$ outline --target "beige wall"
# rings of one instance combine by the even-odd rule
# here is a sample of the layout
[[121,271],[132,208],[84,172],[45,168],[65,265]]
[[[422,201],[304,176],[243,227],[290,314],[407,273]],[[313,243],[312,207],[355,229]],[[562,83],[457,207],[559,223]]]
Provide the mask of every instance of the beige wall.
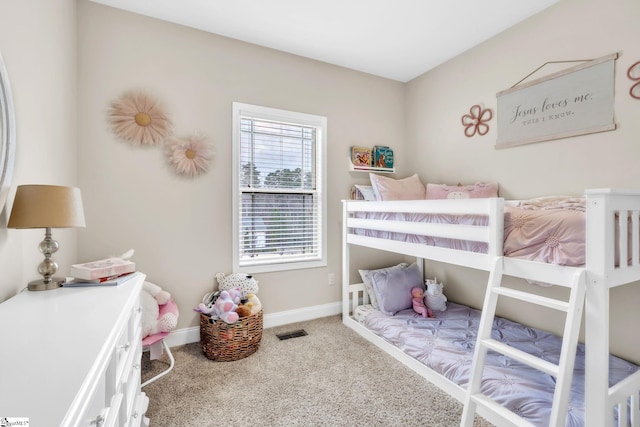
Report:
[[[258,275],[267,314],[340,301],[340,199],[347,197],[351,183],[366,182],[366,176],[347,172],[345,165],[349,145],[389,143],[397,150],[399,177],[418,171],[425,182],[473,182],[477,180],[498,180],[505,197],[520,198],[551,194],[579,194],[585,187],[638,187],[638,146],[640,103],[627,96],[626,68],[638,59],[640,4],[634,0],[562,0],[559,4],[405,85],[98,5],[82,0],[43,0],[20,1],[0,0],[0,49],[9,72],[16,109],[18,144],[11,204],[16,185],[27,183],[79,184],[85,200],[87,228],[77,232],[69,230],[54,231],[63,248],[57,255],[61,273],[72,263],[120,253],[134,247],[139,268],[174,294],[182,311],[179,328],[197,324],[191,311],[203,293],[214,287],[213,274],[231,270],[231,165],[231,102],[237,101],[328,116],[330,164],[329,169],[329,263],[327,268]],[[495,118],[488,136],[464,138],[459,118],[476,102],[495,109],[495,93],[512,85],[546,61],[594,58],[617,51],[615,112],[618,130],[604,133],[495,151]],[[114,139],[105,120],[108,103],[128,89],[146,89],[158,97],[169,112],[179,136],[198,130],[209,136],[218,150],[209,173],[197,179],[181,179],[166,165],[161,148],[134,148]],[[0,229],[0,301],[12,296],[34,277],[41,256],[36,249],[42,231]],[[614,351],[637,361],[638,348],[629,339],[638,321],[636,305],[640,291],[627,286],[612,292]],[[451,299],[480,306],[486,275],[471,270],[431,266],[429,270],[444,279]],[[501,307],[503,314],[554,329],[557,318],[513,306]],[[357,266],[370,267],[381,264],[380,254],[364,253],[357,257]],[[339,281],[334,287],[327,284],[328,273],[335,273]],[[461,286],[470,280],[479,282],[475,289]],[[544,293],[562,293],[556,289],[540,289]],[[0,216],[6,224],[7,208]]]
[[[414,80],[406,86],[407,102],[407,151],[412,153],[410,169],[418,171],[425,182],[468,183],[485,180],[494,180],[500,183],[502,196],[509,198],[523,198],[554,194],[579,195],[586,188],[640,188],[640,146],[637,141],[640,134],[640,102],[627,95],[631,83],[625,75],[628,67],[640,59],[637,42],[640,38],[640,2],[633,0],[563,0],[551,8]],[[615,52],[619,53],[615,74],[615,120],[619,128],[613,131],[498,150],[494,148],[496,137],[496,118],[490,122],[491,129],[485,137],[465,138],[460,120],[473,104],[480,103],[496,111],[496,93],[510,87],[545,62],[597,58]],[[639,348],[629,339],[640,319],[636,305],[640,298],[640,287],[623,287],[612,292],[613,322],[612,334],[614,351],[638,361]],[[433,266],[433,271],[446,280],[449,295],[453,299],[481,306],[485,275],[462,269],[445,269],[441,266]],[[535,311],[527,320],[557,331],[558,318]],[[521,318],[522,306],[514,304],[502,308],[502,313],[510,317]],[[470,280],[477,281],[479,286],[474,289],[464,288],[459,284]],[[543,68],[533,79],[559,69],[552,66]],[[541,292],[562,293],[556,289]]]
[[[234,101],[321,115],[328,118],[328,267],[256,275],[260,283],[259,295],[268,314],[341,301],[341,199],[347,198],[352,181],[366,181],[367,175],[355,176],[346,171],[350,145],[388,143],[397,147],[399,158],[403,159],[404,123],[404,97],[403,84],[145,17],[85,1],[78,1],[78,25],[79,142],[79,179],[86,198],[87,228],[79,233],[79,257],[81,261],[121,253],[130,248],[137,250],[134,259],[150,280],[169,290],[174,296],[181,310],[179,328],[196,325],[198,319],[192,309],[213,286],[215,272],[230,273],[232,268],[231,195],[231,114]],[[107,127],[106,114],[109,103],[123,92],[132,89],[144,89],[159,98],[172,119],[176,134],[185,135],[195,131],[205,133],[215,145],[217,153],[207,174],[196,179],[186,179],[175,174],[166,163],[162,148],[133,147],[117,140]],[[328,273],[336,274],[336,285],[328,285]]]
[[[75,115],[76,105],[76,87],[75,0],[32,0],[26,1],[0,0],[0,49],[9,77],[15,110],[16,130],[16,156],[11,191],[5,207],[0,215],[0,301],[4,301],[25,287],[28,281],[39,278],[36,267],[43,259],[37,248],[44,235],[44,230],[9,230],[5,228],[15,193],[15,186],[22,184],[41,184],[76,185],[77,147]],[[53,236],[59,241],[61,248],[54,258],[60,266],[60,271],[66,275],[70,264],[77,259],[75,230],[54,230]]]

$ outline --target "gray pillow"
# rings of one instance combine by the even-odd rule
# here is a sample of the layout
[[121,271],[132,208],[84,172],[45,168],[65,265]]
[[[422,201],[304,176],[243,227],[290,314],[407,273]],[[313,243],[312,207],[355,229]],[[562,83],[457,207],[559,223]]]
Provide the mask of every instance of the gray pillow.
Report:
[[370,301],[372,306],[377,310],[379,309],[379,305],[375,294],[373,290],[373,286],[369,277],[370,273],[375,272],[384,272],[389,271],[395,269],[403,269],[408,267],[410,265],[407,263],[401,263],[396,265],[375,270],[358,270],[361,277],[366,290],[369,296]]
[[415,287],[419,287],[424,290],[424,285],[422,275],[418,266],[415,263],[404,269],[392,269],[385,271],[376,271],[370,272],[369,277],[381,312],[390,315],[394,315],[398,312],[412,307],[412,300],[411,289]]

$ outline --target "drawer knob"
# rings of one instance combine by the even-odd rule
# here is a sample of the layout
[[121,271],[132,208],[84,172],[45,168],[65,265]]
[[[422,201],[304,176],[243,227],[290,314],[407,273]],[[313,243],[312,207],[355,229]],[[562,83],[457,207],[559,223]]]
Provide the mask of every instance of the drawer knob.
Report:
[[98,415],[94,421],[93,419],[90,423],[90,425],[94,425],[97,427],[102,427],[104,423],[105,419],[102,415]]

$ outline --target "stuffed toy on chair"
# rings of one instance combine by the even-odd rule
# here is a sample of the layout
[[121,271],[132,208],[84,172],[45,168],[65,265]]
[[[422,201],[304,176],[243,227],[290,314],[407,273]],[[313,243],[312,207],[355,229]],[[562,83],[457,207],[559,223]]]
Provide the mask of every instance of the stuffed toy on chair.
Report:
[[142,338],[161,332],[169,332],[177,327],[178,314],[173,312],[166,312],[163,316],[159,316],[160,310],[160,306],[164,305],[171,299],[171,295],[159,286],[150,282],[145,281],[143,284],[143,290],[141,294],[142,310]]
[[423,300],[424,296],[424,292],[422,288],[418,287],[411,288],[412,302],[413,311],[425,318],[430,317],[435,317],[430,309],[425,305]]

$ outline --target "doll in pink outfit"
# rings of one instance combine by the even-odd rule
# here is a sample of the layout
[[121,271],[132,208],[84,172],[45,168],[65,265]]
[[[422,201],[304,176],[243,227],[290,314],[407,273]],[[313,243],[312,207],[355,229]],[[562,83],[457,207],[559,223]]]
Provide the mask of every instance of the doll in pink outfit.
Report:
[[425,318],[429,317],[433,318],[435,317],[433,313],[424,303],[424,292],[422,288],[418,287],[414,287],[411,291],[413,307],[413,310],[420,315]]

